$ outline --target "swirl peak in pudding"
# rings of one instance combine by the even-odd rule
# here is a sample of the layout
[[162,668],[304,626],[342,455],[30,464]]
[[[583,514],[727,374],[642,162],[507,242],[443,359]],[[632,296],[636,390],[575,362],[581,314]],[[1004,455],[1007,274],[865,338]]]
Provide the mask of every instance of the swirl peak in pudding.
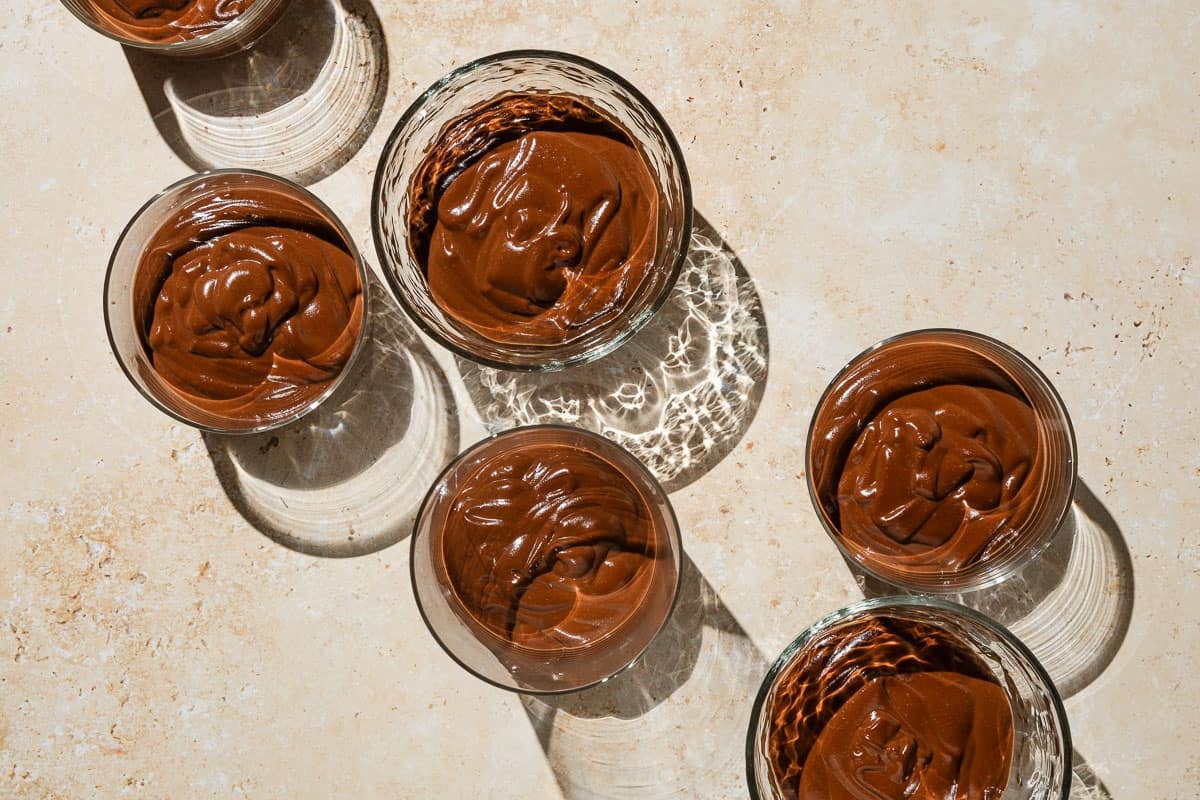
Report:
[[882,616],[844,623],[812,639],[776,680],[768,709],[767,757],[774,780],[787,800],[990,800],[1001,796],[1007,783],[1013,748],[1013,717],[1007,697],[986,665],[953,635],[936,625],[896,617]]
[[1050,474],[1047,425],[1021,387],[1019,369],[1002,366],[987,350],[977,351],[966,333],[931,331],[900,337],[870,350],[851,363],[830,386],[814,414],[808,456],[811,487],[834,535],[856,558],[888,571],[945,576],[1010,556],[1039,533],[1033,521],[1043,518],[1056,486]]
[[847,459],[837,488],[842,534],[881,555],[932,558],[951,570],[970,563],[1008,536],[1010,521],[1032,500],[1026,486],[1035,458],[1037,430],[1033,409],[1022,398],[991,388],[948,383],[902,395],[886,405],[864,426]]
[[140,260],[133,298],[154,370],[192,405],[229,419],[261,424],[287,417],[316,400],[346,365],[358,341],[363,312],[362,286],[358,265],[340,234],[327,219],[299,200],[273,188],[230,187],[186,203],[153,235]]
[[1013,735],[1012,715],[1004,691],[996,684],[950,672],[925,672],[875,678],[851,697],[829,720],[806,760],[797,800],[989,800],[999,797],[1008,781]]
[[175,42],[188,40],[211,32],[229,23],[247,11],[255,0],[89,0],[100,22],[114,32],[132,39],[149,42]]
[[599,642],[635,618],[662,570],[660,532],[642,491],[620,470],[598,455],[567,444],[543,443],[514,446],[491,455],[460,483],[450,503],[442,535],[442,554],[449,585],[473,621],[493,637],[525,649],[546,651],[582,648]]
[[645,159],[627,132],[585,101],[569,95],[506,94],[489,101],[448,124],[414,178],[410,227],[415,256],[422,262],[432,297],[448,315],[497,343],[565,344],[619,317],[655,263],[660,192]]

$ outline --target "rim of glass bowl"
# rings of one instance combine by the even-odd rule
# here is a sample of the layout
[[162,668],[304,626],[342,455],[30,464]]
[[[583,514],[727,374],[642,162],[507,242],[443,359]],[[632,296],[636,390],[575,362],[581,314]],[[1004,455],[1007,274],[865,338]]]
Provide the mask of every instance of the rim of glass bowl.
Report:
[[[176,181],[153,195],[133,213],[115,242],[107,264],[102,291],[102,300],[105,331],[112,354],[125,376],[138,392],[157,409],[176,421],[205,432],[235,435],[247,435],[271,431],[292,423],[313,411],[332,395],[350,372],[361,354],[369,323],[369,271],[350,233],[341,220],[321,199],[303,187],[281,176],[257,170],[241,168],[226,168],[197,172]],[[324,214],[343,238],[350,254],[355,262],[360,281],[363,312],[358,334],[350,356],[337,375],[320,395],[284,418],[252,427],[242,428],[227,428],[201,423],[183,416],[161,402],[157,396],[143,387],[126,362],[118,353],[119,349],[114,337],[110,312],[109,291],[117,255],[131,228],[150,207],[167,195],[189,184],[224,175],[247,175],[279,182],[287,188],[298,192]]]
[[[1066,405],[1054,384],[1034,362],[1010,345],[991,336],[967,329],[946,327],[929,327],[910,330],[887,337],[869,346],[854,356],[841,367],[823,390],[814,408],[807,432],[804,459],[808,492],[814,511],[822,527],[838,548],[842,556],[852,562],[870,577],[898,590],[918,592],[935,596],[947,596],[988,589],[1004,581],[1047,549],[1071,512],[1078,481],[1078,460],[1077,443],[1072,419]],[[977,340],[1008,353],[1029,369],[1037,380],[1044,384],[1055,406],[1061,411],[1066,428],[1071,466],[1071,480],[1067,492],[1067,501],[1055,518],[1051,533],[1029,547],[1020,558],[1013,558],[961,586],[947,585],[923,585],[919,587],[897,584],[895,578],[879,572],[848,549],[841,540],[841,533],[832,523],[821,504],[810,469],[814,429],[820,412],[833,389],[849,370],[868,355],[899,340],[920,335],[933,335],[951,334]]]
[[64,7],[78,20],[92,30],[115,42],[151,53],[174,56],[204,58],[209,50],[216,50],[212,54],[213,58],[223,57],[251,46],[256,39],[267,32],[269,26],[240,47],[226,50],[221,46],[236,41],[239,32],[277,11],[291,0],[257,0],[248,10],[229,22],[211,31],[189,39],[166,42],[149,42],[122,35],[103,27],[76,10],[70,3],[60,0],[60,4]]
[[931,596],[896,595],[877,598],[860,600],[826,615],[810,625],[786,646],[764,676],[752,707],[746,740],[746,778],[750,796],[754,800],[767,800],[758,791],[755,775],[755,746],[760,719],[767,696],[780,673],[789,666],[794,658],[814,637],[841,622],[862,616],[870,612],[899,608],[933,608],[962,616],[989,629],[1016,651],[1046,689],[1062,735],[1064,759],[1062,784],[1060,792],[1061,800],[1069,800],[1072,775],[1070,761],[1073,745],[1068,717],[1057,687],[1041,663],[1027,646],[1007,628],[989,617],[964,606]]
[[[541,49],[515,49],[484,56],[457,67],[430,85],[405,111],[396,123],[383,146],[373,182],[371,206],[371,227],[377,256],[390,289],[408,316],[425,334],[453,353],[478,364],[497,369],[526,372],[551,372],[595,361],[612,352],[631,338],[649,322],[665,303],[674,289],[687,258],[694,217],[693,200],[690,179],[681,148],[673,131],[659,110],[639,89],[618,73],[592,60],[565,52]],[[385,167],[402,132],[427,103],[446,86],[478,68],[514,59],[533,59],[564,62],[593,71],[617,84],[641,104],[662,133],[679,172],[683,210],[681,246],[675,255],[667,282],[659,293],[639,315],[614,332],[613,336],[582,352],[560,360],[523,364],[517,364],[480,355],[465,347],[444,337],[428,323],[393,276],[382,240],[380,204]]]
[[[481,439],[463,450],[446,465],[431,484],[418,508],[410,537],[409,575],[416,606],[426,629],[444,652],[464,671],[487,684],[512,693],[540,696],[566,695],[597,687],[617,677],[637,663],[662,632],[675,612],[683,586],[684,551],[677,515],[667,493],[652,472],[634,455],[617,443],[597,433],[570,425],[554,424],[536,424],[511,428]],[[660,497],[667,510],[666,519],[669,524],[668,538],[676,549],[678,562],[671,602],[653,635],[648,638],[645,645],[621,667],[607,676],[577,687],[558,689],[541,689],[505,685],[480,674],[460,659],[442,639],[428,617],[418,588],[415,565],[420,524],[429,511],[434,494],[438,491],[447,475],[457,466],[483,448],[502,438],[518,435],[533,430],[549,430],[581,435],[617,449],[629,457]]]

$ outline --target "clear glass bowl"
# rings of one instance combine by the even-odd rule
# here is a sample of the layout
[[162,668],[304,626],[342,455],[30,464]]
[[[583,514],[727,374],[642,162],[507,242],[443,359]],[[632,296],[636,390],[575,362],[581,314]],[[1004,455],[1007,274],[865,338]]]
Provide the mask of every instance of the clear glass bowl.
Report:
[[[601,65],[576,56],[549,51],[525,50],[493,54],[460,67],[431,86],[403,115],[392,132],[380,158],[373,191],[372,223],[376,246],[385,277],[398,300],[415,322],[439,343],[462,356],[501,369],[550,371],[593,360],[615,349],[643,326],[666,300],[685,262],[693,215],[690,183],[680,148],[665,120],[648,99],[625,79]],[[633,136],[658,183],[661,195],[655,264],[619,317],[563,345],[497,343],[448,316],[431,297],[423,270],[409,243],[410,187],[414,174],[446,124],[487,100],[511,92],[568,94],[583,98],[618,122]]]
[[[574,691],[601,683],[633,664],[667,623],[679,594],[682,551],[677,520],[665,491],[640,461],[616,444],[596,434],[568,426],[540,425],[513,429],[474,444],[449,464],[431,487],[418,513],[411,541],[411,578],[419,611],[433,637],[454,661],[477,677],[499,688],[529,694],[556,694]],[[632,483],[646,503],[657,531],[658,557],[651,584],[638,607],[638,615],[654,615],[638,619],[634,626],[624,623],[611,634],[577,648],[532,650],[515,644],[481,627],[462,603],[447,579],[443,545],[443,527],[460,486],[485,462],[507,449],[533,445],[555,445],[576,448],[605,460]]]
[[[936,628],[956,651],[985,666],[1006,694],[1014,720],[1013,754],[1008,784],[1000,800],[1066,800],[1070,796],[1072,747],[1067,715],[1053,682],[1025,645],[997,623],[967,608],[937,599],[903,596],[861,601],[831,614],[809,627],[784,650],[766,675],[753,707],[747,741],[747,781],[754,800],[795,800],[795,790],[781,785],[771,765],[769,739],[773,714],[794,667],[827,663],[824,653],[835,652],[841,643],[850,644],[865,622],[888,619],[892,625],[913,623]],[[789,706],[815,710],[819,716],[832,716],[836,711],[829,696],[787,697]],[[910,670],[896,669],[894,661],[873,664],[856,661],[857,668],[875,678]],[[850,680],[829,684],[841,690]]]
[[124,45],[166,56],[181,58],[219,58],[249,48],[281,18],[291,0],[256,0],[243,14],[217,29],[202,35],[182,41],[147,41],[124,35],[109,25],[88,0],[61,0],[62,4],[84,24],[101,34]]
[[[1006,344],[981,334],[955,329],[925,329],[901,334],[877,343],[854,358],[833,379],[817,403],[807,437],[805,462],[809,494],[820,522],[844,556],[870,576],[903,590],[941,595],[955,595],[992,587],[1013,574],[1048,547],[1070,513],[1076,478],[1076,440],[1066,407],[1049,380],[1031,361]],[[955,569],[935,564],[901,564],[842,536],[835,516],[838,482],[846,455],[863,427],[896,395],[881,392],[875,377],[883,372],[891,384],[904,384],[908,392],[938,384],[960,382],[955,375],[974,375],[982,370],[999,377],[1017,389],[1032,407],[1036,418],[1039,457],[1043,460],[1043,479],[1029,514],[1018,524],[1015,538],[986,558]],[[829,438],[816,445],[823,433]]]
[[[111,348],[122,370],[137,390],[161,411],[178,421],[202,430],[219,433],[257,433],[282,427],[309,413],[332,394],[345,377],[362,350],[369,321],[367,268],[358,251],[349,232],[333,212],[317,197],[298,185],[277,176],[255,171],[231,169],[199,173],[180,180],[150,199],[133,217],[118,238],[108,265],[103,291],[104,319]],[[287,414],[264,421],[227,417],[197,406],[177,391],[155,371],[147,345],[145,312],[137,311],[134,290],[143,251],[156,234],[184,205],[206,197],[240,190],[267,190],[285,195],[314,214],[339,235],[345,248],[354,260],[362,289],[363,319],[352,353],[336,377],[328,383],[320,394]]]

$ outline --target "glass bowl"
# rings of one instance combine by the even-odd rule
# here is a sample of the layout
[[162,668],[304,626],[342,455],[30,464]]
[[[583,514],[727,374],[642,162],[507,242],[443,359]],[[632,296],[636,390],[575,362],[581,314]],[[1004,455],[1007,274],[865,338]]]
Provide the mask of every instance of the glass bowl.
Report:
[[[1004,343],[978,333],[952,329],[929,329],[904,333],[879,342],[854,358],[830,383],[817,403],[807,437],[805,459],[808,491],[819,520],[844,557],[871,576],[902,590],[941,595],[956,595],[988,588],[1008,578],[1048,547],[1070,513],[1076,477],[1076,444],[1072,424],[1061,398],[1044,374],[1028,359]],[[1033,408],[1038,443],[1026,480],[1041,478],[1027,510],[1012,514],[1012,533],[993,549],[990,544],[981,555],[957,565],[888,555],[843,535],[838,518],[838,482],[851,449],[866,424],[891,401],[908,393],[947,383],[994,387],[1021,397]]]
[[125,34],[108,22],[95,8],[89,0],[61,0],[62,4],[84,24],[101,34],[124,45],[161,55],[179,58],[216,58],[230,55],[250,47],[260,38],[282,17],[290,0],[256,0],[243,14],[214,30],[189,39],[166,41],[150,41]]
[[[1006,789],[996,800],[1066,800],[1070,795],[1072,746],[1067,715],[1053,682],[1025,645],[997,623],[967,608],[933,598],[902,596],[860,601],[817,621],[787,646],[766,675],[753,706],[747,741],[747,781],[754,800],[795,800],[804,761],[816,737],[844,702],[870,680],[895,674],[923,672],[921,658],[963,665],[952,672],[981,671],[976,677],[995,682],[1005,693],[1013,719],[1013,755]],[[797,721],[795,737],[772,741],[776,713]],[[915,654],[897,658],[894,634],[912,634]]]
[[[605,681],[634,663],[666,624],[678,597],[682,554],[678,524],[666,493],[642,463],[615,443],[596,434],[567,426],[541,425],[513,429],[478,442],[452,461],[433,484],[418,511],[411,542],[411,577],[418,608],[432,636],[455,662],[477,677],[499,688],[529,694],[555,694],[579,690]],[[530,646],[519,644],[480,621],[459,596],[447,566],[445,531],[463,487],[496,456],[531,447],[569,448],[608,463],[635,488],[649,517],[656,543],[645,588],[630,615],[595,638],[577,643]],[[580,524],[556,515],[551,535],[560,536],[566,527],[574,528],[546,556],[540,546],[528,551],[551,563],[543,572],[576,574],[570,548],[577,544],[592,544],[580,531],[586,529],[590,538],[603,534],[603,530],[586,524],[594,515]],[[543,530],[534,526],[550,517],[530,515],[527,528],[512,530],[514,551],[523,539],[535,541]],[[476,507],[460,511],[460,519],[492,513],[492,507],[506,505],[509,498],[488,496]],[[486,568],[478,585],[484,587],[509,578],[507,573],[497,575],[495,565]],[[578,513],[583,490],[561,501],[568,514]],[[554,494],[542,495],[538,507],[544,515]],[[605,509],[604,501],[593,494],[588,502]],[[511,486],[521,479],[511,472],[505,484]],[[583,593],[571,594],[572,611]]]
[[[302,187],[277,176],[250,170],[229,169],[199,173],[180,180],[153,197],[134,215],[117,240],[108,265],[103,291],[104,319],[111,348],[124,374],[143,396],[164,413],[178,421],[205,431],[221,433],[257,433],[282,427],[309,413],[333,393],[361,352],[368,321],[368,272],[348,230],[324,203]],[[303,214],[305,228],[316,228],[348,253],[355,263],[362,305],[360,326],[353,347],[336,376],[326,382],[319,392],[306,392],[306,399],[258,418],[228,415],[199,406],[160,375],[153,366],[148,340],[151,312],[162,276],[142,273],[143,254],[161,231],[189,206],[214,199],[223,209],[229,207],[227,201],[245,192],[270,193],[289,205],[290,212]],[[233,229],[246,226],[238,216],[220,217],[221,212],[212,212],[213,218]]]
[[[600,65],[577,56],[549,51],[523,50],[493,54],[458,68],[431,86],[401,117],[383,149],[374,184],[372,214],[374,238],[385,277],[398,300],[415,322],[434,339],[459,355],[498,369],[553,371],[593,360],[615,349],[643,326],[666,300],[685,262],[693,214],[689,179],[679,145],[663,117],[640,91],[619,75]],[[496,342],[446,314],[431,295],[424,270],[412,250],[409,223],[411,207],[410,191],[417,171],[447,125],[482,104],[508,93],[574,95],[600,110],[630,133],[657,183],[661,194],[654,263],[619,316],[563,344],[509,343]]]

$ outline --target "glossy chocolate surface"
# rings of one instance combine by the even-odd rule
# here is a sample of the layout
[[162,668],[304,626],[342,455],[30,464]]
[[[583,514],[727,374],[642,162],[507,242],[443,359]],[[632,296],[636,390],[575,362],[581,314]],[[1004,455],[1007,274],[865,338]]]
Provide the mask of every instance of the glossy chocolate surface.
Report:
[[809,461],[818,501],[845,545],[867,557],[902,568],[930,567],[951,572],[988,560],[1013,545],[1045,491],[1046,469],[1040,449],[1038,418],[1027,399],[997,364],[965,348],[923,343],[879,349],[848,370],[831,387],[814,420]]
[[999,800],[1008,779],[1013,733],[1012,716],[1005,693],[998,685],[950,672],[923,672],[876,678],[853,695],[829,720],[806,759],[798,793],[799,800]]
[[318,399],[348,361],[357,342],[363,315],[362,286],[357,264],[335,226],[309,206],[277,189],[244,186],[228,188],[186,203],[151,237],[139,262],[133,301],[154,370],[193,405],[227,418],[265,423],[286,417]]
[[234,20],[250,8],[254,0],[89,0],[100,24],[120,35],[145,42],[174,42],[188,40],[214,31]]
[[1007,699],[987,666],[952,635],[934,625],[894,617],[883,616],[838,625],[812,640],[779,676],[768,708],[767,756],[775,782],[786,798],[841,800],[898,800],[917,797],[921,800],[990,800],[1001,797],[1012,757],[1013,722]]
[[1034,462],[1037,438],[1036,421],[1032,407],[1014,395],[984,387],[950,384],[905,394],[889,403],[864,426],[847,458],[837,487],[841,534],[866,549],[889,556],[937,563],[953,569],[987,557],[989,550],[1003,546],[1015,530],[1014,521],[1025,518],[1036,495],[1025,485]]
[[653,174],[628,133],[585,100],[567,95],[505,94],[479,106],[447,124],[414,177],[411,192],[410,242],[415,257],[423,265],[432,297],[449,316],[495,342],[531,344],[565,344],[615,320],[632,299],[656,259],[659,193]]
[[663,615],[642,608],[653,581],[663,579],[669,564],[661,532],[641,491],[617,467],[593,453],[563,444],[516,445],[494,454],[460,482],[448,510],[442,535],[442,551],[448,584],[475,625],[501,641],[532,650],[576,649],[594,644],[642,618],[657,627]]

